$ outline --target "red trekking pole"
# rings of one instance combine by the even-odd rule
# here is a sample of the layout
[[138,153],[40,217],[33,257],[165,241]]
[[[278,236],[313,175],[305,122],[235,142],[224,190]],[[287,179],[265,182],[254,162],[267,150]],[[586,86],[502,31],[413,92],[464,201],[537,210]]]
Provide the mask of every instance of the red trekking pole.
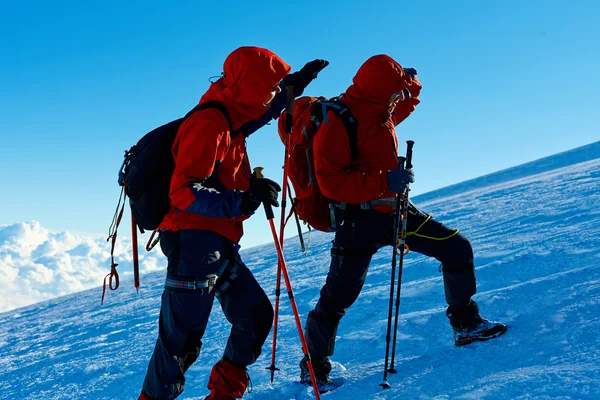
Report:
[[[273,208],[270,204],[263,203],[267,219],[270,225],[279,260],[278,265],[283,275],[294,316],[302,346],[304,356],[307,357],[308,362],[307,363],[316,398],[318,400],[320,400],[320,394],[314,373],[313,367],[298,311],[295,300],[288,272],[282,248],[275,228]],[[263,178],[262,172],[262,168],[254,168],[255,173],[258,178]]]
[[[283,245],[285,222],[285,213],[288,189],[288,174],[287,163],[289,155],[289,150],[290,138],[293,121],[294,91],[293,85],[286,88],[288,102],[286,110],[287,115],[285,129],[285,151],[283,169],[283,185],[281,218],[279,236],[279,245],[283,251]],[[277,269],[277,278],[276,283],[274,315],[271,365],[265,369],[271,370],[271,383],[273,383],[275,371],[280,370],[275,366],[277,333],[278,325],[278,316],[280,296],[281,276],[281,259],[280,257]]]

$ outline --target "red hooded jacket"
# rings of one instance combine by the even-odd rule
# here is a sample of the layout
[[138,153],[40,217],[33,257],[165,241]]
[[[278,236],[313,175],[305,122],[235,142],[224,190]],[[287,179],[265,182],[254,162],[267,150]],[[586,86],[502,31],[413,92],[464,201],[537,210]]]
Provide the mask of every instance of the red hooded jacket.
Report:
[[[329,123],[322,125],[315,139],[314,147],[315,171],[319,185],[324,195],[333,200],[354,204],[358,204],[377,199],[392,197],[395,193],[389,191],[386,172],[398,167],[398,142],[394,127],[408,117],[420,102],[418,98],[421,88],[419,81],[407,74],[397,62],[387,55],[376,55],[367,60],[360,68],[353,79],[353,83],[341,97],[358,122],[357,137],[357,157],[352,161],[348,136],[342,121],[332,112],[328,113]],[[388,106],[391,95],[407,88],[413,97],[397,104],[394,114],[390,116]],[[389,211],[386,207],[377,206],[376,210]]]
[[[159,227],[167,230],[200,229],[213,230],[237,244],[243,233],[242,221],[246,219],[239,209],[241,198],[240,192],[248,189],[252,172],[246,150],[244,134],[231,139],[227,119],[218,109],[207,109],[193,113],[179,128],[172,150],[175,161],[175,167],[170,186],[171,209]],[[270,92],[291,70],[290,66],[271,51],[256,47],[241,47],[232,52],[224,62],[224,76],[210,86],[209,90],[202,96],[200,102],[217,101],[223,104],[228,111],[235,131],[245,123],[257,119],[269,110],[264,103]],[[219,183],[210,187],[202,186],[207,178]]]

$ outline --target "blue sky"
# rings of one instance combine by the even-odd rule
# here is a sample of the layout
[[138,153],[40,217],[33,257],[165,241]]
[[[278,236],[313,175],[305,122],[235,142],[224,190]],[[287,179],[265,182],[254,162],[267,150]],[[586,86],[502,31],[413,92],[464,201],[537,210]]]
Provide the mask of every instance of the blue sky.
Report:
[[[0,225],[35,220],[50,229],[98,233],[106,233],[119,193],[115,178],[124,152],[146,132],[189,111],[208,87],[208,78],[219,74],[226,55],[241,44],[269,47],[297,69],[313,58],[326,58],[331,64],[305,92],[312,95],[334,96],[344,91],[361,63],[373,54],[388,53],[404,66],[416,67],[424,87],[417,111],[397,129],[401,141],[414,139],[415,195],[599,140],[600,47],[599,2],[581,0],[567,5],[559,1],[449,2],[353,2],[341,1],[317,2],[191,2],[119,1],[85,2],[65,1],[49,2],[4,2],[0,16],[0,158]],[[253,165],[264,165],[266,175],[280,181],[283,148],[272,125],[251,136],[248,145]],[[271,241],[270,231],[260,212],[247,222],[243,247]]]

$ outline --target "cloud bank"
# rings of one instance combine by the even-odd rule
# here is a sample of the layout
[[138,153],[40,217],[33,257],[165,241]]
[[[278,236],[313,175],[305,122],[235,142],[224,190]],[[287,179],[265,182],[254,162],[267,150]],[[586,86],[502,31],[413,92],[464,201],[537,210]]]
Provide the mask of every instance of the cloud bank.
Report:
[[[102,285],[104,277],[110,270],[110,243],[103,237],[75,234],[67,232],[54,232],[44,228],[36,221],[0,226],[0,313],[60,296]],[[128,230],[123,228],[119,233],[115,252],[115,256],[122,285],[126,285],[132,277],[132,262],[131,239],[123,233]],[[148,235],[139,237],[140,273],[144,273],[164,269],[166,265],[166,259],[158,247],[148,254],[143,247]],[[101,295],[100,287],[97,296]]]

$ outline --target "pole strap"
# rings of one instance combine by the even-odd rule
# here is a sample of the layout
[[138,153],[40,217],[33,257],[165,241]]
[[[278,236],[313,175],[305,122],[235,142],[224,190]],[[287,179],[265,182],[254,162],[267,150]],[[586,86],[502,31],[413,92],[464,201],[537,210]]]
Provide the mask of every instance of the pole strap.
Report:
[[118,202],[112,222],[109,228],[109,235],[106,241],[111,241],[111,270],[104,278],[101,304],[102,306],[104,300],[107,283],[110,290],[116,290],[119,286],[119,276],[116,267],[119,265],[115,261],[114,257],[118,228],[123,216],[127,195],[125,186],[123,186],[121,190]]

